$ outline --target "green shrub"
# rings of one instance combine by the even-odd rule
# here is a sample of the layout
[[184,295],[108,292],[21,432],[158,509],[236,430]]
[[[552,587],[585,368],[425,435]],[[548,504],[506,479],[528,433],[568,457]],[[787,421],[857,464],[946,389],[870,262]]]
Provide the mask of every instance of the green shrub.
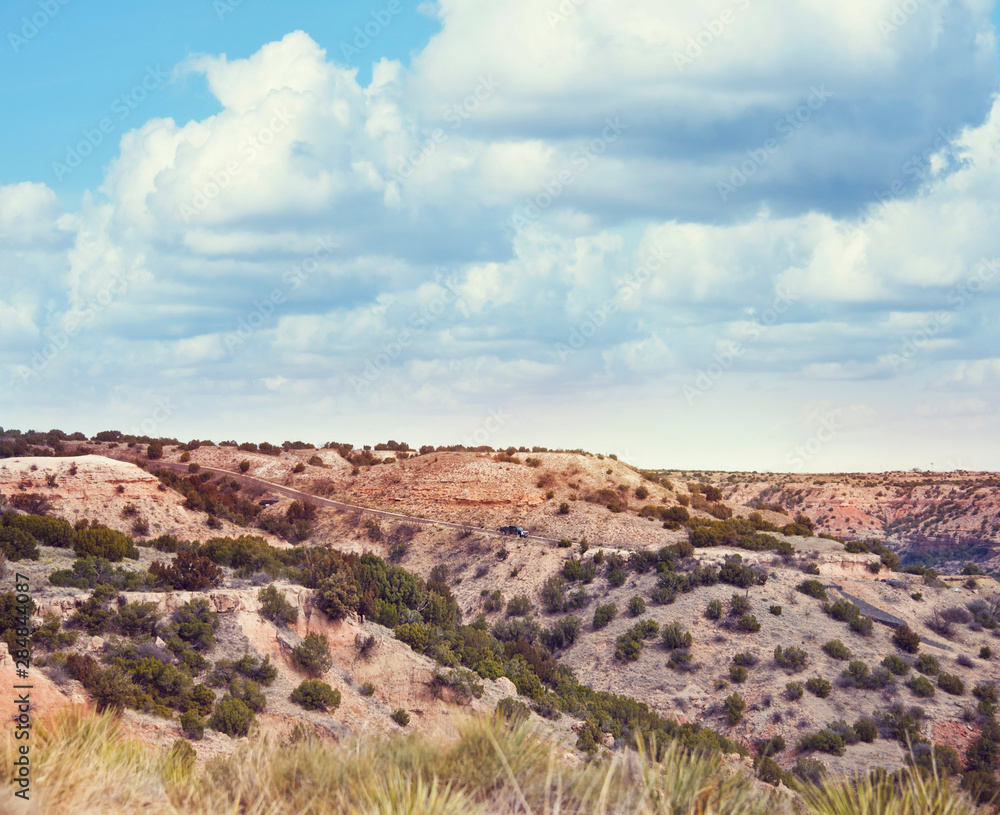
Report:
[[614,568],[609,571],[607,577],[608,582],[611,586],[616,588],[623,585],[627,578],[627,572],[622,568]]
[[631,598],[627,607],[629,616],[633,617],[637,617],[646,612],[646,604],[643,597],[636,595]]
[[135,701],[136,688],[119,666],[112,666],[104,670],[95,667],[83,684],[94,700],[98,711],[111,710],[120,711],[127,707],[134,707]]
[[74,550],[79,557],[94,557],[116,562],[126,557],[134,559],[139,558],[139,552],[130,538],[119,532],[100,525],[95,525],[88,528],[77,530],[75,534]]
[[266,706],[266,697],[257,683],[252,680],[244,678],[239,678],[232,681],[229,686],[229,695],[240,700],[256,713],[263,711]]
[[505,697],[498,702],[496,708],[496,714],[513,726],[527,720],[530,716],[529,708],[523,703],[510,697]]
[[959,696],[964,694],[964,684],[960,678],[956,675],[942,672],[938,677],[938,686],[948,694]]
[[178,553],[169,566],[155,560],[149,568],[149,572],[161,585],[166,584],[177,590],[188,591],[199,591],[218,586],[224,578],[224,572],[209,558],[201,555],[192,548]]
[[546,579],[541,589],[540,594],[543,607],[547,612],[554,613],[559,612],[564,610],[566,591],[566,578],[556,575]]
[[802,698],[804,691],[803,685],[798,682],[788,682],[785,687],[787,696],[792,701],[796,701]]
[[593,629],[599,629],[604,628],[617,614],[617,607],[613,602],[609,604],[598,606],[595,611],[593,621]]
[[64,632],[60,631],[61,622],[58,616],[51,612],[46,612],[41,625],[34,629],[31,633],[31,646],[43,648],[50,651],[62,649],[75,643],[78,636],[77,632]]
[[898,676],[904,676],[909,672],[910,666],[900,657],[894,654],[890,654],[883,659],[882,665],[894,674]]
[[933,685],[923,676],[912,676],[906,685],[919,697],[926,698],[934,697],[935,693]]
[[779,605],[770,605],[769,612],[773,615],[780,616],[782,612],[782,607]]
[[179,608],[172,617],[172,622],[168,629],[168,634],[173,635],[197,651],[203,651],[213,647],[215,643],[215,630],[218,625],[218,613],[210,611],[207,598],[190,601]]
[[391,715],[392,720],[402,727],[404,727],[408,725],[410,721],[410,716],[404,709],[396,709]]
[[474,669],[479,676],[485,679],[497,679],[504,675],[503,668],[499,663],[492,659],[484,659],[475,664]]
[[912,744],[910,753],[906,757],[907,764],[922,770],[927,776],[934,775],[945,778],[962,773],[962,762],[956,750],[946,745],[934,745],[923,743]]
[[853,617],[849,620],[849,626],[851,630],[865,637],[872,636],[874,624],[870,617],[857,615]]
[[298,617],[298,611],[274,585],[269,585],[259,590],[257,598],[261,605],[260,613],[262,617],[271,621],[278,625],[286,625],[296,622]]
[[233,660],[222,658],[216,662],[212,673],[206,681],[214,687],[227,687],[238,675],[265,686],[270,685],[277,676],[277,670],[271,663],[268,655],[262,659],[250,653],[246,653],[237,660]]
[[759,755],[769,757],[774,755],[786,749],[786,743],[784,738],[779,734],[769,739],[765,740],[759,741],[757,745]]
[[149,602],[145,603],[127,603],[120,608],[112,624],[122,635],[129,637],[135,637],[145,635],[156,637],[157,629],[161,616],[157,611],[156,603]]
[[506,617],[514,617],[527,615],[531,610],[531,602],[527,595],[523,594],[514,597],[509,600],[506,607]]
[[909,653],[917,653],[919,649],[920,641],[919,635],[907,625],[903,625],[893,633],[892,640],[900,649]]
[[182,714],[180,721],[182,731],[186,737],[196,740],[203,739],[206,723],[203,717],[193,710],[190,710]]
[[187,700],[187,711],[201,716],[206,716],[210,714],[215,702],[215,695],[205,684],[197,684],[192,689],[191,694]]
[[773,759],[765,755],[761,755],[755,762],[756,769],[758,778],[764,782],[776,786],[780,783],[784,783],[786,787],[790,784],[794,782],[794,776],[790,773],[785,772]]
[[757,664],[759,660],[754,654],[747,652],[743,652],[735,654],[732,660],[733,664],[740,665],[746,667],[751,667]]
[[839,640],[831,640],[822,646],[824,651],[833,658],[839,660],[846,660],[850,658],[851,654],[851,650]]
[[730,616],[740,617],[750,612],[751,606],[750,601],[742,595],[737,594],[733,594],[730,600]]
[[990,660],[992,655],[991,647],[987,646],[981,646],[979,653],[979,658],[983,660]]
[[732,561],[728,561],[720,568],[719,575],[719,581],[742,588],[749,588],[757,584],[757,576],[749,567]]
[[872,720],[867,718],[861,718],[853,725],[853,729],[860,741],[867,743],[873,742],[877,739],[878,733],[878,728]]
[[0,527],[0,551],[10,562],[17,562],[23,560],[38,560],[41,555],[34,537],[21,529],[6,527]]
[[642,650],[642,640],[627,633],[617,637],[614,655],[616,659],[628,661],[636,661],[640,658]]
[[774,660],[777,665],[790,672],[795,672],[804,669],[808,662],[808,653],[803,649],[793,646],[784,647],[776,646],[774,653]]
[[674,621],[662,627],[661,636],[664,646],[669,649],[690,648],[693,643],[693,638],[690,632],[684,630],[678,622]]
[[49,582],[57,586],[69,586],[80,589],[89,590],[101,584],[107,584],[120,591],[140,589],[146,582],[146,576],[120,566],[113,566],[108,560],[101,558],[81,558],[74,561],[70,569],[63,569],[52,572],[49,577]]
[[941,671],[937,658],[933,655],[925,653],[919,655],[915,663],[916,670],[926,675],[938,675]]
[[705,616],[709,619],[717,620],[721,617],[722,611],[722,606],[721,601],[716,599],[709,602],[706,609]]
[[817,580],[805,580],[796,587],[798,591],[814,598],[825,600],[829,598],[822,583]]
[[214,711],[207,723],[210,728],[233,737],[241,737],[247,735],[255,720],[253,711],[242,701],[227,694],[216,703]]
[[0,527],[19,529],[26,533],[40,545],[62,548],[72,548],[75,541],[75,532],[72,526],[65,520],[42,515],[30,514],[23,515],[11,512],[5,512],[0,518]]
[[315,603],[331,620],[339,620],[358,610],[360,600],[355,583],[345,573],[337,572],[321,580],[316,585]]
[[871,673],[868,665],[862,660],[852,660],[847,667],[842,671],[842,676],[846,683],[859,688],[867,687],[871,677]]
[[759,622],[755,616],[750,614],[740,617],[736,626],[739,631],[754,633],[759,631],[761,627]]
[[303,680],[293,691],[291,695],[291,701],[301,706],[307,710],[318,710],[323,711],[336,710],[341,701],[341,695],[339,690],[333,688],[328,684],[319,680]]
[[845,599],[841,598],[832,603],[824,603],[823,607],[823,611],[838,621],[849,623],[853,619],[860,616],[860,608],[854,604]]
[[551,629],[546,629],[541,632],[540,637],[544,645],[551,650],[557,650],[572,645],[576,640],[582,627],[582,621],[576,615],[568,615],[555,621]]
[[832,691],[832,684],[827,680],[821,677],[812,677],[805,682],[805,688],[819,698],[825,698],[829,696]]
[[296,666],[314,678],[326,673],[333,666],[333,660],[327,639],[325,635],[314,632],[307,635],[301,643],[292,649],[292,660]]
[[118,593],[110,586],[102,585],[95,588],[91,596],[78,606],[68,622],[70,626],[82,628],[90,635],[97,635],[102,634],[114,617],[114,613],[109,609],[108,602]]
[[483,599],[483,609],[487,612],[492,612],[501,610],[505,604],[502,591],[497,589],[491,593],[484,589],[481,595]]
[[799,739],[797,746],[802,750],[817,750],[841,757],[847,749],[843,737],[829,729],[824,729],[815,733],[806,735]]
[[480,682],[477,674],[465,668],[456,668],[448,671],[436,670],[430,685],[432,693],[436,698],[440,698],[442,689],[448,687],[460,704],[466,704],[473,698],[482,698],[484,691],[484,685]]
[[739,693],[735,692],[727,697],[724,704],[724,710],[727,722],[731,725],[737,724],[743,717],[743,712],[746,706],[745,700]]
[[983,805],[992,804],[1000,797],[1000,783],[992,771],[984,770],[972,770],[964,774],[961,781],[961,786],[976,803]]
[[804,782],[815,786],[820,784],[827,773],[827,768],[822,762],[816,759],[799,757],[792,771],[795,776]]
[[748,678],[748,671],[746,667],[739,665],[729,665],[729,673],[731,681],[735,683],[742,683]]

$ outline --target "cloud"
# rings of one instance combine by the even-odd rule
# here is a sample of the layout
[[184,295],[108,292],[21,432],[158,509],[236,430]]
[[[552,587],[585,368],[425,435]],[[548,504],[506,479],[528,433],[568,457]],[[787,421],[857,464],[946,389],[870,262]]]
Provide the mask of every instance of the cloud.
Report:
[[[696,404],[753,402],[756,429],[808,399],[826,404],[857,386],[891,382],[911,395],[940,385],[947,369],[962,387],[996,391],[989,347],[995,347],[995,225],[1000,219],[1000,103],[984,92],[996,49],[983,7],[926,2],[897,24],[892,3],[802,4],[784,13],[746,1],[701,8],[633,0],[620,7],[593,0],[578,5],[513,2],[503,11],[464,0],[441,1],[442,29],[408,68],[380,59],[365,87],[303,31],[293,32],[244,59],[195,55],[181,69],[204,74],[221,110],[201,120],[152,119],[124,134],[100,190],[69,214],[44,184],[0,186],[0,230],[17,238],[0,246],[0,259],[31,270],[0,297],[3,362],[9,374],[28,364],[75,320],[70,341],[25,385],[36,401],[53,400],[61,380],[87,377],[84,400],[99,412],[102,389],[149,396],[164,382],[203,419],[241,399],[258,409],[265,398],[294,412],[307,402],[309,420],[401,410],[467,417],[499,399],[521,403],[523,418],[566,409],[568,424],[584,429],[595,399],[691,416],[682,390],[714,364],[720,368]],[[717,191],[756,151],[766,156],[725,202]],[[805,121],[786,138],[777,126],[787,114]],[[676,61],[691,39],[703,52],[689,64]],[[693,426],[708,428],[713,409],[698,407]],[[831,97],[808,104],[813,86],[830,88]],[[866,422],[882,422],[881,401]],[[549,10],[576,9],[554,21]],[[520,36],[520,53],[505,47]]]

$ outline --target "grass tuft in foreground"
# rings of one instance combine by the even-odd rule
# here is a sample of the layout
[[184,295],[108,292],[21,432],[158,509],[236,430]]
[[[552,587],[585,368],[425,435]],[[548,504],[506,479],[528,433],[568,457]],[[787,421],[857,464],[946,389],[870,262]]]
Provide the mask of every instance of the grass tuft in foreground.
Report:
[[[502,719],[474,718],[462,723],[458,740],[443,746],[412,732],[377,741],[355,740],[332,746],[309,738],[286,745],[260,736],[238,746],[234,755],[197,766],[185,741],[165,750],[149,748],[129,739],[113,715],[70,710],[38,723],[32,753],[32,811],[55,815],[86,813],[245,813],[252,815],[343,813],[347,815],[401,814],[480,815],[570,815],[574,813],[593,815],[759,815],[802,811],[824,815],[859,813],[970,815],[976,810],[942,780],[905,773],[902,781],[864,782],[805,789],[794,811],[789,791],[773,792],[717,755],[695,754],[672,742],[657,762],[655,744],[584,765],[525,725],[508,726]],[[3,765],[9,767],[16,744],[9,735],[0,749]]]

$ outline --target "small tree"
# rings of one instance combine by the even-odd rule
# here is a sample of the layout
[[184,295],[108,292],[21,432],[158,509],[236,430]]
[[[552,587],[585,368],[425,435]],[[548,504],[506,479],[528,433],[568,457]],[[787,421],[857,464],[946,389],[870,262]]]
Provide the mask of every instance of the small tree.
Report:
[[617,606],[613,603],[598,606],[594,613],[593,624],[594,629],[600,629],[608,625],[617,613]]
[[341,695],[339,690],[333,688],[328,684],[319,680],[304,680],[299,686],[294,689],[291,695],[291,701],[301,706],[307,710],[336,710],[341,701]]
[[543,606],[545,610],[551,613],[562,611],[565,603],[566,579],[557,575],[548,578],[543,585],[540,594]]
[[678,622],[674,621],[662,627],[661,636],[665,647],[669,649],[690,648],[693,643],[693,638],[690,632],[683,629]]
[[737,724],[743,717],[743,712],[746,706],[745,699],[737,692],[735,692],[725,699],[724,708],[727,721],[731,725]]
[[920,641],[919,635],[907,625],[903,625],[895,631],[892,637],[893,642],[901,649],[909,653],[917,653],[919,649]]
[[198,740],[203,738],[206,722],[195,710],[189,710],[182,715],[180,721],[183,734],[191,739]]
[[315,601],[318,607],[325,612],[331,620],[340,620],[358,609],[360,600],[356,586],[353,581],[343,574],[338,572],[327,578],[322,580],[317,584]]
[[218,586],[224,578],[224,571],[208,558],[197,554],[196,550],[190,549],[179,552],[169,567],[156,560],[149,568],[150,574],[162,582],[166,582],[175,589],[186,591],[200,591]]
[[208,722],[208,727],[233,737],[239,737],[246,736],[255,720],[254,713],[243,701],[227,694],[216,705],[212,715]]
[[634,618],[642,615],[646,610],[646,604],[643,597],[636,595],[631,598],[628,604],[628,615]]
[[330,650],[328,641],[325,635],[314,632],[307,635],[303,642],[293,648],[292,653],[293,662],[299,668],[311,676],[317,677],[327,672],[333,666],[333,660]]
[[269,585],[258,591],[258,599],[261,603],[260,615],[278,625],[287,625],[297,621],[298,611],[275,586]]
[[823,646],[823,650],[831,657],[838,660],[848,660],[851,656],[851,650],[839,640],[830,640]]
[[812,677],[806,681],[805,686],[810,692],[820,698],[825,698],[829,696],[832,691],[832,684],[827,680],[821,677]]

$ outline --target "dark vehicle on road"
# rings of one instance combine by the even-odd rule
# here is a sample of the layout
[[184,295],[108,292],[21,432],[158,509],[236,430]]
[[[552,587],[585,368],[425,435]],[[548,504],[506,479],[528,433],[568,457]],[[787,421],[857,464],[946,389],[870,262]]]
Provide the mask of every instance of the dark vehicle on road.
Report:
[[513,535],[519,537],[527,537],[528,533],[521,527],[512,525],[499,528],[499,532],[504,535]]

